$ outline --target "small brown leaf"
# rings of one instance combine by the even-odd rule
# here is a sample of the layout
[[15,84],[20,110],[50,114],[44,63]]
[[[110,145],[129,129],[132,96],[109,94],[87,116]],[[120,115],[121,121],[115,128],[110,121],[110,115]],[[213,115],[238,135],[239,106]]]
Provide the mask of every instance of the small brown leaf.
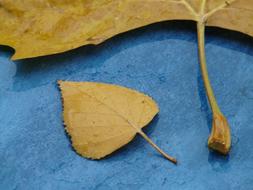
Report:
[[64,122],[66,126],[66,130],[71,137],[73,147],[78,153],[87,158],[98,159],[102,158],[118,149],[131,141],[137,133],[143,136],[150,144],[171,161],[176,162],[176,160],[168,156],[161,150],[142,132],[142,128],[148,124],[159,111],[155,102],[149,97],[143,94],[133,90],[118,86],[106,84],[90,82],[67,82],[59,81],[59,85],[62,93],[64,112]]

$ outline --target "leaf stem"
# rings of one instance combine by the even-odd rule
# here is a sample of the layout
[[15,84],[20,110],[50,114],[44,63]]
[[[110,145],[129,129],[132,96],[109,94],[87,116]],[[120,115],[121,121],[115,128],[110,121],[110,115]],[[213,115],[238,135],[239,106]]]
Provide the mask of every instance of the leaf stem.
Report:
[[207,95],[212,111],[213,115],[213,119],[212,130],[208,140],[208,144],[209,148],[219,152],[223,154],[227,154],[229,152],[231,145],[231,137],[229,125],[225,117],[220,110],[215,98],[210,82],[207,69],[205,51],[205,23],[202,18],[197,24],[198,34],[198,41],[199,53],[200,65],[203,79]]
[[138,130],[138,133],[154,148],[162,155],[167,159],[175,164],[177,164],[177,160],[174,158],[170,156],[162,150],[148,137],[144,132],[140,130],[139,132]]
[[207,94],[210,105],[213,112],[221,113],[221,112],[215,98],[210,82],[207,69],[205,51],[205,30],[205,24],[201,22],[198,22],[197,26],[198,30],[198,45],[200,62],[201,70],[203,79]]

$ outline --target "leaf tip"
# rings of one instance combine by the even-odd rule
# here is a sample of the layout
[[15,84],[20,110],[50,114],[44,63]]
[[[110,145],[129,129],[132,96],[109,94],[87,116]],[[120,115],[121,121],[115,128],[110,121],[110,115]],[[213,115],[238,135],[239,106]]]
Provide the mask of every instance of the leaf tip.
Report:
[[171,161],[176,165],[178,165],[178,161],[174,158],[173,157]]

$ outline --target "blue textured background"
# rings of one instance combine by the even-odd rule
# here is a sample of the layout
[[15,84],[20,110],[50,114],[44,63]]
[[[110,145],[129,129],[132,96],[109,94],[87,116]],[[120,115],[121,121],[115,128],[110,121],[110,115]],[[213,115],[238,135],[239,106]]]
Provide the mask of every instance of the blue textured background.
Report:
[[[198,63],[195,25],[190,22],[166,22],[143,28],[120,35],[98,46],[87,46],[62,54],[14,62],[9,59],[13,51],[9,48],[1,46],[0,51],[0,190],[30,190],[39,189],[43,190],[110,189],[166,189],[179,190],[183,189],[214,190],[248,190],[253,189],[253,45],[253,40],[246,35],[219,29],[208,29],[206,39],[208,65],[210,76],[217,99],[231,126],[233,139],[230,157],[225,157],[209,152],[206,144],[211,124],[211,113],[206,99]],[[152,96],[160,106],[160,113],[144,131],[161,147],[179,160],[179,165],[175,166],[160,156],[139,135],[131,143],[105,159],[98,161],[93,161],[82,158],[73,151],[69,140],[63,129],[61,113],[61,104],[60,95],[56,83],[58,79],[81,81],[97,81],[117,84],[136,89]]]

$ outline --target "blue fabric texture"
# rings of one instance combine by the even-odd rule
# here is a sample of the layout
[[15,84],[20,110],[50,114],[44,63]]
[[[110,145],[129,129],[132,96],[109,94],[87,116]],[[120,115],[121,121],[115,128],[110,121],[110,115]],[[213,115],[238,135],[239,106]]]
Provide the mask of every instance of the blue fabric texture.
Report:
[[[153,189],[176,190],[248,190],[253,189],[253,42],[251,38],[243,34],[215,28],[209,28],[206,33],[206,52],[210,77],[215,94],[222,111],[226,115],[232,129],[232,149],[230,155],[226,157],[210,152],[207,147],[207,141],[210,131],[212,116],[206,97],[198,62],[196,28],[195,24],[190,22],[163,22],[119,35],[97,46],[86,46],[61,54],[11,62],[12,49],[0,46],[0,190],[7,190],[79,190],[134,189],[149,190]],[[176,166],[161,157],[145,140],[138,136],[130,143],[115,153],[99,161],[88,160],[77,155],[72,148],[68,137],[65,133],[62,120],[62,108],[60,94],[56,83],[58,79],[76,81],[91,81],[111,83],[135,89],[153,97],[160,107],[160,112],[145,130],[149,137],[168,153],[176,157],[180,163]]]

